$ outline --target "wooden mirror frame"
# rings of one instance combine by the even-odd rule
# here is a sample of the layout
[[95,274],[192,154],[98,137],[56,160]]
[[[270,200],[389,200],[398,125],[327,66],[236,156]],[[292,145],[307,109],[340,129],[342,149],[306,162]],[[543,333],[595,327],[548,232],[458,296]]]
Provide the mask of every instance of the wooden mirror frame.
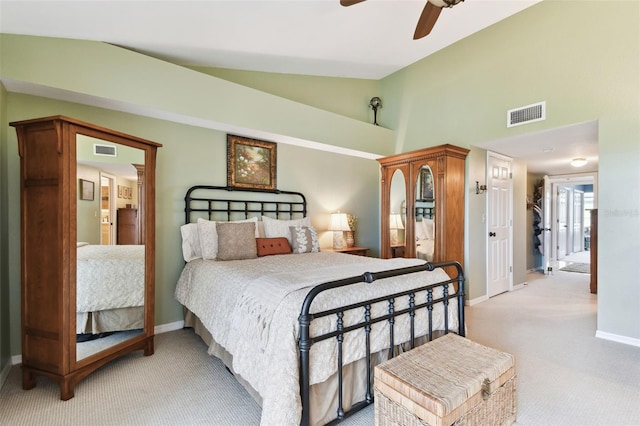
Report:
[[[32,389],[36,384],[35,376],[44,375],[57,381],[60,386],[60,398],[66,400],[74,397],[74,388],[81,379],[113,359],[136,350],[143,350],[146,356],[154,353],[155,269],[155,175],[156,153],[161,144],[63,116],[53,116],[10,123],[16,129],[21,160],[21,189],[22,355],[22,376],[24,389]],[[142,333],[81,360],[76,360],[76,333],[77,211],[76,142],[78,134],[143,150],[145,161],[143,193],[139,195],[144,197],[144,211],[141,218],[144,238],[140,243],[145,245],[144,327]],[[34,187],[43,188],[33,192],[28,190]]]

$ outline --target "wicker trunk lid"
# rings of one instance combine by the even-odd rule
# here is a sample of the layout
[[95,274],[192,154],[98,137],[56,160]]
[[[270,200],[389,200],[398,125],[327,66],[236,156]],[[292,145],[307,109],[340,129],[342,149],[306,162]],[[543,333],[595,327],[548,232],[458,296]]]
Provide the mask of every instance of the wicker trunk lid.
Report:
[[[457,335],[450,333],[383,363],[375,367],[375,382],[376,397],[380,396],[400,405],[419,420],[418,424],[426,423],[431,426],[450,425],[464,418],[466,413],[490,399],[494,393],[509,381],[510,387],[507,393],[502,392],[501,396],[509,399],[507,409],[502,408],[503,414],[487,413],[499,424],[509,424],[515,421],[515,360],[513,355],[489,348]],[[376,414],[376,424],[394,424],[379,422]]]

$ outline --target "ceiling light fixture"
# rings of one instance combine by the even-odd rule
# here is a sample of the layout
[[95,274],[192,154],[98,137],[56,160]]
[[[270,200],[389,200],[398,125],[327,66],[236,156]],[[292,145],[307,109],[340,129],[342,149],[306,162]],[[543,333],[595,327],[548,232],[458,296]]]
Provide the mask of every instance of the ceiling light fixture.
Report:
[[574,167],[582,167],[587,164],[587,159],[582,157],[578,157],[580,158],[575,158],[571,160],[570,164]]

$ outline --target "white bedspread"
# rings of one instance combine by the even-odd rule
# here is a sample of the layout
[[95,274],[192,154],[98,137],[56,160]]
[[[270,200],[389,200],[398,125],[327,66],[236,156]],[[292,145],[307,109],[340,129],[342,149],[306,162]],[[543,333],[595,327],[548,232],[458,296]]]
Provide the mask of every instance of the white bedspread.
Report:
[[[303,300],[312,286],[331,280],[425,263],[421,260],[400,258],[385,260],[327,252],[272,256],[240,261],[208,261],[200,259],[187,263],[181,275],[175,293],[177,300],[198,316],[216,342],[233,355],[233,369],[252,385],[263,399],[261,425],[298,425],[301,417],[298,365],[298,317]],[[315,311],[388,294],[450,279],[443,270],[436,270],[376,281],[372,284],[362,283],[322,293],[314,303]],[[311,352],[311,383],[323,382],[336,371],[335,340],[329,339],[313,346]],[[345,335],[343,359],[345,364],[364,357],[364,333],[360,332]],[[388,326],[383,322],[373,327],[371,338],[373,352],[388,347]],[[408,317],[396,319],[396,344],[408,340]],[[312,336],[334,328],[335,318],[312,322]],[[416,318],[416,335],[426,334],[426,313],[420,313]],[[449,329],[457,329],[457,306],[453,302],[450,306]],[[434,309],[434,329],[443,329],[444,320],[441,309]],[[344,316],[345,324],[362,320],[362,310]],[[387,302],[372,307],[373,312],[387,312]],[[407,306],[398,299],[396,309]],[[435,299],[442,292],[434,292]],[[209,353],[217,355],[211,347]]]
[[90,312],[118,308],[144,306],[144,289],[145,285],[144,272],[145,268],[144,263],[145,249],[144,245],[86,245],[77,248],[77,281],[76,290],[77,312]]

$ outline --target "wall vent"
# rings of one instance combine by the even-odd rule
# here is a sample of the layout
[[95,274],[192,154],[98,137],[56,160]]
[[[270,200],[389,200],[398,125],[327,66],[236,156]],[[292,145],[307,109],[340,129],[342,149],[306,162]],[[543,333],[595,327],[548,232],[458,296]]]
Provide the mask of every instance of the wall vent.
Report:
[[538,103],[525,106],[507,111],[507,128],[511,127],[534,122],[541,121],[546,119],[546,102],[544,101]]
[[117,155],[116,146],[114,145],[95,144],[93,145],[94,149],[94,155],[107,156],[116,157]]

